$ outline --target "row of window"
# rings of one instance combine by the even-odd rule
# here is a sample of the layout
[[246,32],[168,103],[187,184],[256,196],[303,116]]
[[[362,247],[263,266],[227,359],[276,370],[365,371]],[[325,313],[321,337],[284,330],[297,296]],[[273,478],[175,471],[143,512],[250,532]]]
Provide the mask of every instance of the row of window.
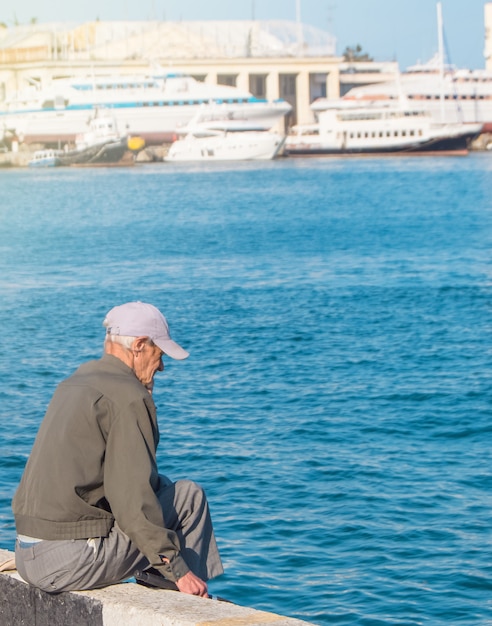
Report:
[[154,82],[132,83],[127,83],[123,82],[121,83],[111,83],[97,84],[95,85],[87,83],[74,84],[73,88],[80,91],[92,91],[95,89],[104,91],[111,90],[143,89],[156,89],[160,86]]
[[[190,100],[168,101],[136,102],[131,102],[121,103],[111,106],[124,107],[169,107],[180,106],[201,105],[210,103],[210,99],[206,100]],[[217,104],[243,104],[261,101],[256,98],[237,98],[235,99],[213,99],[213,102]],[[69,100],[57,99],[53,100],[47,100],[43,102],[42,107],[43,109],[64,108],[68,106]]]
[[488,76],[483,76],[481,77],[457,77],[453,78],[453,82],[456,83],[488,83],[492,82],[492,79]]
[[[492,99],[492,95],[474,94],[445,94],[444,97],[445,100],[487,100]],[[409,94],[408,97],[409,99],[420,100],[440,100],[441,96],[439,95],[417,95]]]
[[[210,100],[205,100],[191,100],[167,101],[158,101],[150,102],[136,103],[137,106],[152,107],[172,106],[195,105],[199,105],[206,104],[210,102]],[[246,98],[232,98],[228,99],[214,98],[213,102],[217,104],[243,104],[254,101],[256,100],[253,98],[248,99]]]
[[338,118],[344,121],[358,121],[371,120],[394,119],[410,117],[425,117],[425,112],[421,111],[378,111],[370,112],[372,111],[362,112],[343,112],[337,116]]
[[[140,83],[125,82],[107,83],[94,85],[90,83],[78,83],[73,85],[74,88],[81,91],[92,91],[94,88],[99,91],[127,90],[128,89],[155,89],[159,88],[159,84],[153,81],[138,82]],[[264,97],[266,90],[267,74],[249,74],[249,85],[250,91],[258,96]],[[279,77],[281,90],[287,95],[291,95],[295,94],[296,74],[281,74]],[[217,77],[217,84],[237,87],[237,74],[219,74]],[[206,76],[200,76],[194,75],[193,78],[200,81],[204,80]]]
[[351,132],[347,134],[350,139],[373,138],[380,137],[378,138],[388,137],[404,137],[411,136],[409,137],[420,136],[424,135],[422,129],[412,129],[408,130],[403,130],[383,131],[375,132],[377,131],[367,132]]

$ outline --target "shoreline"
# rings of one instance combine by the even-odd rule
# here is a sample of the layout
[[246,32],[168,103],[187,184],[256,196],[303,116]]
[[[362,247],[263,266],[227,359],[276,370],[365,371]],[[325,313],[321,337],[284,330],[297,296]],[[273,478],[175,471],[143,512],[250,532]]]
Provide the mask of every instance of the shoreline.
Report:
[[[126,167],[141,164],[163,162],[169,148],[169,144],[164,144],[161,146],[149,146],[143,149],[133,157],[129,150],[125,155],[119,163],[89,164],[83,165],[86,167]],[[27,167],[34,151],[27,146],[22,146],[16,151],[10,151],[0,152],[0,169],[19,168]],[[389,157],[396,156],[442,156],[453,155],[452,153],[448,153],[444,152],[431,152],[427,153],[423,152],[381,153],[365,153],[322,155],[316,154],[302,156],[306,157],[359,157],[363,156],[370,157],[374,157],[385,156]],[[487,146],[492,145],[492,133],[484,133],[471,143],[468,154],[478,152],[490,152]],[[300,155],[291,155],[282,153],[278,155],[278,158],[299,158]],[[40,147],[36,145],[36,150]]]

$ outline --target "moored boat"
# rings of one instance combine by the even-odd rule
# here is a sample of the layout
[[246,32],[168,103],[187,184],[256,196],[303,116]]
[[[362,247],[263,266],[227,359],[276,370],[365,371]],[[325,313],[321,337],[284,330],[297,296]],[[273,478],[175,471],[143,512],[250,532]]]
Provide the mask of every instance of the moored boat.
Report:
[[[121,135],[118,131],[114,118],[106,112],[98,111],[95,117],[90,120],[86,132],[77,135],[74,148],[70,149],[67,144],[63,149],[57,149],[47,148],[35,151],[28,165],[32,167],[66,166],[75,165],[109,165],[119,163],[127,152],[142,148],[144,144],[143,140],[137,137],[129,138],[125,135]],[[134,163],[131,159],[125,163]]]
[[253,130],[241,131],[236,131],[212,129],[190,131],[184,138],[176,140],[170,147],[167,155],[163,160],[168,161],[228,161],[251,160],[271,160],[275,158],[284,144],[285,136],[269,131],[257,131]]
[[106,112],[102,112],[98,111],[95,117],[90,120],[89,125],[89,130],[76,136],[75,149],[63,151],[59,157],[60,161],[60,165],[107,164],[119,163],[128,149],[128,139],[126,135],[121,135],[118,130],[114,117]]
[[187,125],[180,129],[164,160],[169,161],[227,161],[250,160],[273,160],[282,149],[285,141],[285,135],[269,130],[265,130],[242,120],[236,121],[224,116],[219,108],[213,105],[204,105],[191,121]]
[[49,149],[42,149],[34,151],[31,159],[27,162],[29,167],[51,167],[60,166],[61,162],[60,158],[63,154],[63,150]]
[[318,113],[318,123],[310,125],[300,125],[293,128],[286,141],[285,148],[287,155],[296,156],[385,154],[467,154],[470,142],[479,135],[482,129],[482,124],[436,124],[428,112],[407,106],[403,103],[384,103],[372,102],[368,104],[354,103],[339,100],[330,102],[332,107]]
[[48,86],[40,86],[36,83],[29,88],[11,97],[0,111],[0,122],[15,130],[21,141],[32,143],[55,144],[73,142],[77,134],[84,132],[87,118],[101,107],[109,109],[119,127],[129,135],[142,137],[148,146],[171,141],[177,129],[190,121],[205,103],[213,103],[222,115],[232,120],[246,121],[266,130],[270,129],[291,110],[291,106],[283,100],[270,101],[256,98],[249,92],[236,87],[204,83],[184,74],[157,71],[149,75],[141,76],[88,77],[84,79],[56,79]]
[[[434,121],[444,123],[482,123],[484,132],[492,132],[492,72],[485,70],[469,70],[446,67],[441,77],[435,59],[427,65],[414,67],[398,75],[392,80],[374,84],[354,87],[343,96],[344,100],[361,106],[376,102],[396,102],[403,95],[408,101],[430,113]],[[310,106],[316,114],[326,109],[330,104],[327,98],[319,98]]]
[[[434,121],[441,124],[481,124],[483,133],[492,133],[492,72],[488,70],[457,69],[445,61],[444,38],[444,29],[441,2],[437,2],[438,52],[427,63],[414,65],[402,73],[398,72],[392,80],[354,87],[345,94],[343,99],[361,106],[373,102],[398,102],[403,98],[430,114]],[[316,114],[330,107],[330,101],[326,98],[319,98],[310,105]]]

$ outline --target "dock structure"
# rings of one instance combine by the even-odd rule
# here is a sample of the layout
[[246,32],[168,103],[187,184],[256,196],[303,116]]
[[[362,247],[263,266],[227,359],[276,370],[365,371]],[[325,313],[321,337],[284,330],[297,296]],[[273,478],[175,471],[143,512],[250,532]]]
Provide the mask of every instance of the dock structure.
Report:
[[[49,594],[26,584],[16,570],[0,572],[0,623],[10,626],[66,626],[72,624],[79,626],[310,626],[308,622],[213,599],[208,599],[175,592],[149,588],[129,582],[110,586],[97,590]],[[0,549],[0,562],[5,562],[14,557],[14,553]]]

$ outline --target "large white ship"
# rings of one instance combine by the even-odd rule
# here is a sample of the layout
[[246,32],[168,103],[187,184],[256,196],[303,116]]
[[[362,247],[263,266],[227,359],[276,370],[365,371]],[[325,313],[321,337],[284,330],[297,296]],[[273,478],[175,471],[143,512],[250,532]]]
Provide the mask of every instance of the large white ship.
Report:
[[[438,52],[428,63],[415,65],[405,72],[396,74],[393,80],[353,88],[344,95],[343,100],[357,103],[362,106],[372,103],[409,101],[408,103],[428,112],[436,123],[445,124],[482,124],[482,132],[492,132],[492,71],[457,69],[445,63],[444,44],[444,32],[441,2],[437,2]],[[332,104],[327,99],[321,98],[310,105],[315,114],[330,108]]]
[[[492,132],[492,73],[485,70],[463,70],[446,67],[443,71],[439,70],[437,57],[425,65],[415,66],[396,76],[394,80],[352,88],[342,99],[346,101],[357,102],[361,105],[372,102],[399,101],[402,96],[419,108],[427,110],[436,122],[447,123],[482,123],[484,132]],[[315,113],[330,108],[331,103],[328,99],[319,99],[310,106]]]
[[182,74],[160,72],[147,76],[88,77],[83,79],[56,79],[47,87],[42,88],[36,83],[7,100],[0,112],[0,128],[15,133],[21,142],[51,144],[73,142],[77,134],[85,132],[88,118],[93,116],[97,110],[108,109],[121,131],[130,136],[140,136],[149,144],[158,144],[172,140],[177,129],[188,123],[206,103],[213,105],[215,110],[228,119],[251,123],[266,130],[270,129],[291,110],[290,104],[283,100],[269,101],[257,98],[247,91],[231,86],[208,84]]
[[387,102],[356,103],[344,100],[332,103],[331,107],[319,112],[318,123],[310,125],[298,125],[293,128],[285,143],[286,154],[294,156],[388,154],[467,154],[470,142],[480,134],[482,128],[481,124],[442,124],[434,122],[428,112],[410,107],[403,101],[395,103]]

